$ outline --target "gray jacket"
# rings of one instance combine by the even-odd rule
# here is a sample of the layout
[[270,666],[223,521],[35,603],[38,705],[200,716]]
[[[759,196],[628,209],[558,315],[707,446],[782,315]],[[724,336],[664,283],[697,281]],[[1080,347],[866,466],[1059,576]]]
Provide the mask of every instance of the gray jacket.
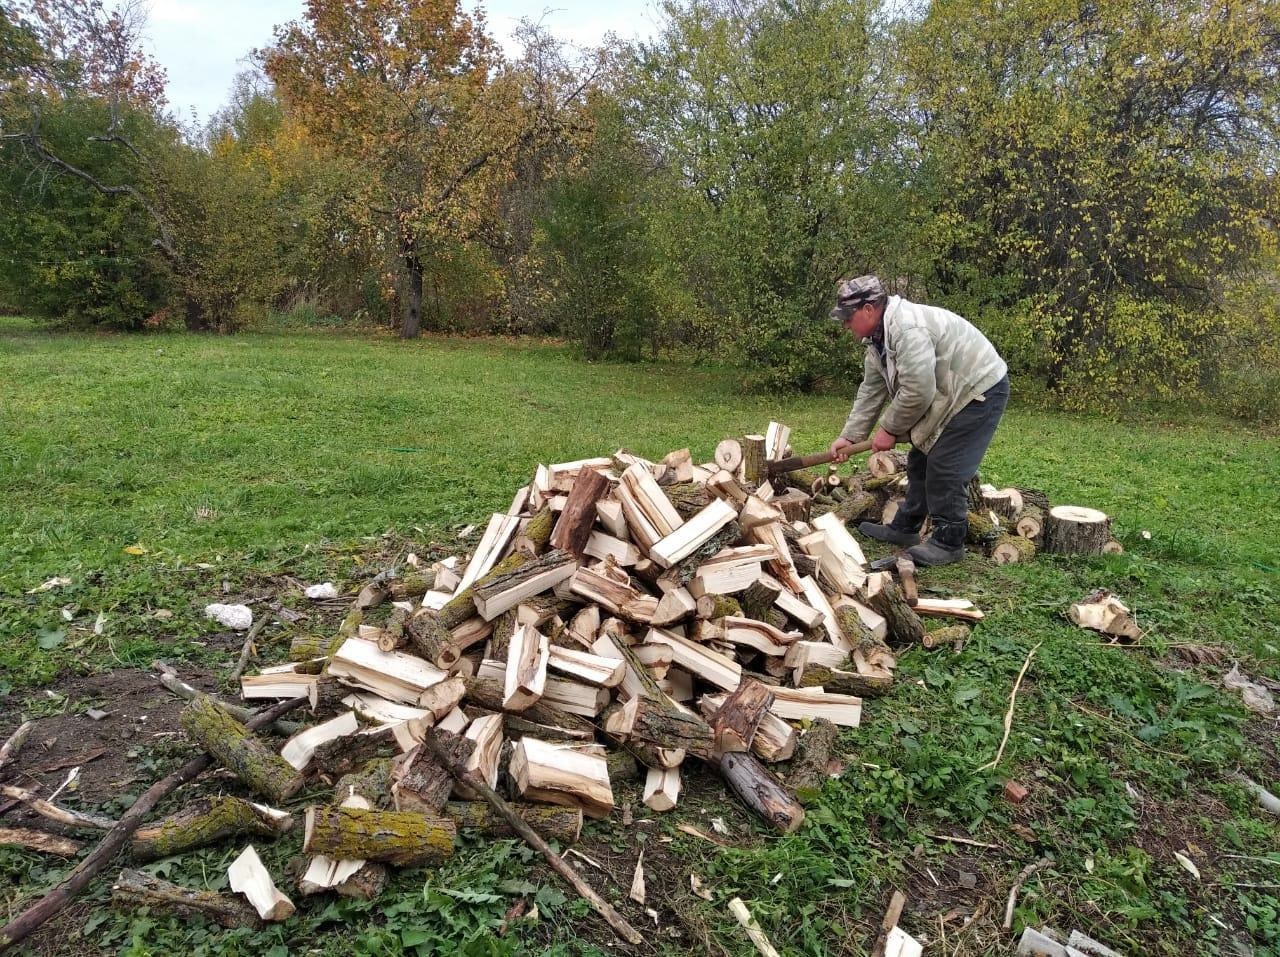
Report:
[[841,436],[856,443],[869,435],[887,400],[889,404],[879,425],[900,439],[908,436],[913,445],[927,453],[950,420],[971,401],[978,399],[1007,374],[1007,365],[984,335],[964,318],[943,308],[913,303],[893,295],[887,302],[882,324],[885,350],[883,364],[876,349],[868,343],[864,364],[864,376]]

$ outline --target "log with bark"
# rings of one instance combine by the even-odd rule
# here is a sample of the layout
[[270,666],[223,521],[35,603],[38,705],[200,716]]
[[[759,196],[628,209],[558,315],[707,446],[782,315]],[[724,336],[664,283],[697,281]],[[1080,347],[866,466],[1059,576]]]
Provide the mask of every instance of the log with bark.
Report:
[[711,723],[716,751],[721,754],[737,751],[744,752],[750,751],[757,730],[774,701],[774,696],[766,686],[757,681],[748,679],[742,682],[737,689],[730,694],[716,711]]
[[798,829],[803,822],[805,815],[803,807],[781,782],[752,755],[738,752],[730,752],[720,756],[720,768],[722,774],[734,793],[766,822],[783,833],[790,833]]
[[304,776],[233,718],[206,698],[199,698],[189,703],[182,713],[180,723],[190,738],[222,765],[232,771],[254,791],[277,803],[285,801],[299,791],[304,783]]
[[122,871],[111,888],[111,897],[114,904],[131,908],[145,907],[156,913],[171,913],[183,918],[202,917],[229,929],[246,928],[257,929],[262,927],[263,922],[254,907],[241,897],[183,887],[137,870],[126,869]]
[[456,826],[449,817],[415,812],[386,811],[336,806],[308,808],[306,812],[303,851],[308,854],[320,854],[336,860],[368,860],[385,862],[402,868],[436,863],[452,855],[456,844]]
[[1000,534],[991,546],[990,556],[996,565],[1001,565],[1027,562],[1034,558],[1037,549],[1030,538],[1019,535]]
[[923,638],[924,628],[919,616],[908,603],[900,588],[887,573],[869,577],[867,585],[866,604],[886,619],[889,642],[898,645],[910,645],[918,642]]
[[[582,808],[559,805],[513,803],[509,806],[530,827],[548,840],[554,840],[565,846],[575,844],[580,837],[584,819]],[[459,829],[475,829],[489,837],[500,838],[516,836],[516,832],[502,815],[486,802],[478,801],[450,801],[444,807],[441,813],[451,819]]]
[[806,732],[799,737],[797,753],[792,760],[787,783],[802,803],[808,804],[816,800],[829,777],[828,766],[838,735],[838,727],[830,721],[819,718],[812,723]]
[[174,855],[193,848],[207,846],[230,836],[249,835],[272,838],[288,833],[295,821],[288,813],[226,795],[200,799],[168,817],[140,828],[134,833],[130,846],[131,855],[136,859],[146,861]]
[[1105,513],[1095,509],[1068,505],[1060,505],[1049,508],[1044,531],[1044,551],[1051,554],[1067,555],[1080,554],[1101,554],[1111,538],[1110,519]]

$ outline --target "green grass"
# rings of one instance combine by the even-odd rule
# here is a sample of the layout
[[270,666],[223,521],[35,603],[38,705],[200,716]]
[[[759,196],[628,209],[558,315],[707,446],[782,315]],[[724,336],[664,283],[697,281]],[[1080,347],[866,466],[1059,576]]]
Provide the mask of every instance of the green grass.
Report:
[[[995,568],[977,560],[927,576],[926,584],[973,597],[989,614],[962,651],[906,651],[892,695],[867,704],[863,727],[848,736],[849,770],[828,786],[800,833],[777,840],[727,806],[740,847],[722,852],[672,830],[663,923],[703,929],[714,946],[745,955],[750,946],[724,915],[728,898],[743,896],[784,953],[861,953],[894,885],[909,889],[908,931],[938,940],[937,915],[985,896],[987,913],[936,953],[1000,953],[1011,948],[996,930],[1008,886],[1023,865],[1046,853],[1054,862],[1023,891],[1016,921],[1082,928],[1130,953],[1219,953],[1229,935],[1250,937],[1256,954],[1280,954],[1275,891],[1234,885],[1280,883],[1280,868],[1221,855],[1274,856],[1280,835],[1227,776],[1239,766],[1277,788],[1275,726],[1250,717],[1218,681],[1232,659],[1250,672],[1280,679],[1280,455],[1275,440],[1244,435],[1223,421],[1171,414],[1119,422],[1036,409],[1015,399],[983,467],[988,481],[1044,488],[1054,501],[1091,505],[1111,513],[1126,555]],[[798,451],[822,449],[842,424],[849,397],[771,398],[745,395],[731,370],[669,365],[584,364],[559,345],[500,341],[356,339],[324,334],[136,337],[49,335],[9,319],[0,323],[0,555],[0,701],[11,712],[45,706],[34,690],[64,674],[191,655],[225,665],[226,655],[200,645],[214,627],[199,616],[205,603],[282,571],[309,580],[359,577],[361,556],[384,547],[383,531],[424,548],[506,506],[537,465],[626,448],[653,457],[684,445],[705,460],[721,437],[761,430],[771,417],[790,423]],[[93,911],[91,937],[120,952],[264,953],[290,942],[328,953],[434,952],[468,939],[466,953],[588,952],[599,925],[544,884],[518,889],[529,870],[509,844],[474,849],[440,874],[403,874],[377,907],[329,902],[264,935],[213,934],[185,922]],[[1105,648],[1062,618],[1067,604],[1099,585],[1112,588],[1137,610],[1148,635],[1136,649]],[[521,936],[495,938],[492,929],[516,893],[542,893],[543,923]],[[977,771],[997,749],[1010,687],[1030,648],[1042,641],[1021,691],[1007,753],[995,771]],[[226,847],[168,863],[173,877],[208,884],[225,866]],[[60,871],[17,852],[0,851],[0,870],[36,889]],[[1189,666],[1174,654],[1184,644],[1211,644],[1229,653],[1225,666]],[[1010,777],[1032,786],[1033,800],[1017,808],[999,798]],[[928,834],[965,834],[1002,847],[1000,851],[942,844]],[[598,824],[593,839],[630,849],[635,832]],[[1202,881],[1194,881],[1171,856],[1198,847]],[[687,892],[690,869],[715,888],[712,903]],[[26,594],[57,574],[73,579],[66,588]],[[976,875],[977,890],[963,889],[961,874]],[[679,950],[655,932],[654,947]]]

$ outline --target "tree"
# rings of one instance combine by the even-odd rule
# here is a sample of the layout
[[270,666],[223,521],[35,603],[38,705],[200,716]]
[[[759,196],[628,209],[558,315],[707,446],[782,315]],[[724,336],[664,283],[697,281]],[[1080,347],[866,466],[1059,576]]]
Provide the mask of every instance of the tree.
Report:
[[563,101],[530,96],[518,73],[500,60],[479,16],[466,14],[458,0],[311,0],[305,19],[278,30],[274,47],[261,52],[265,70],[276,83],[288,109],[322,142],[366,174],[352,191],[352,215],[367,231],[392,238],[409,280],[402,336],[415,337],[421,329],[424,275],[431,260],[442,258],[496,226],[497,197],[519,156],[542,137],[557,135]]
[[899,154],[897,133],[887,111],[874,5],[846,0],[695,0],[687,5],[665,4],[666,26],[656,43],[640,48],[636,66],[638,80],[630,96],[632,121],[663,164],[682,178],[688,191],[671,210],[685,248],[673,251],[687,266],[687,280],[710,316],[707,334],[727,343],[762,385],[809,388],[842,371],[836,328],[825,320],[836,279],[872,269],[893,277],[911,271],[917,206],[905,190],[913,158]]
[[1271,246],[1276,213],[1277,109],[1280,86],[1280,13],[1274,5],[1223,0],[1201,3],[1188,0],[1053,0],[939,0],[905,33],[904,63],[921,124],[921,148],[941,179],[936,277],[942,291],[988,317],[997,339],[1019,366],[1039,373],[1064,395],[1175,394],[1199,384],[1229,331],[1219,308],[1223,280],[1249,270],[1257,252]]

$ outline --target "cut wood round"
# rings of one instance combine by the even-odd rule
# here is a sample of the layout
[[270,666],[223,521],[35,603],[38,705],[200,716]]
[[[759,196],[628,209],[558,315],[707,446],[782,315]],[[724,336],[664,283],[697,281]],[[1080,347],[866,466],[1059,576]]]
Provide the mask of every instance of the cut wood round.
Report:
[[714,460],[719,467],[731,473],[736,473],[742,462],[743,455],[741,443],[735,439],[724,439],[715,447]]
[[1013,521],[1021,511],[1024,505],[1022,493],[1018,489],[1010,487],[984,493],[984,501],[987,508],[997,513],[1003,520]]
[[867,460],[867,470],[875,477],[882,477],[905,473],[907,460],[907,454],[893,450],[874,452]]
[[452,855],[456,841],[456,826],[450,818],[411,812],[379,811],[348,807],[313,807],[306,810],[304,852],[344,860],[376,860],[404,867],[433,863]]
[[1044,550],[1050,553],[1064,555],[1081,554],[1101,554],[1104,547],[1111,538],[1109,516],[1098,510],[1080,506],[1061,505],[1050,508],[1046,521]]
[[1026,503],[1016,517],[1014,527],[1017,535],[1030,539],[1038,539],[1042,537],[1044,526],[1044,512],[1040,507]]
[[1104,554],[1123,554],[1124,550],[1120,542],[1114,539],[1111,539],[1104,545],[1102,550]]
[[991,550],[991,557],[997,565],[1025,562],[1033,559],[1036,551],[1035,546],[1030,539],[1019,536],[1002,535],[997,538]]

